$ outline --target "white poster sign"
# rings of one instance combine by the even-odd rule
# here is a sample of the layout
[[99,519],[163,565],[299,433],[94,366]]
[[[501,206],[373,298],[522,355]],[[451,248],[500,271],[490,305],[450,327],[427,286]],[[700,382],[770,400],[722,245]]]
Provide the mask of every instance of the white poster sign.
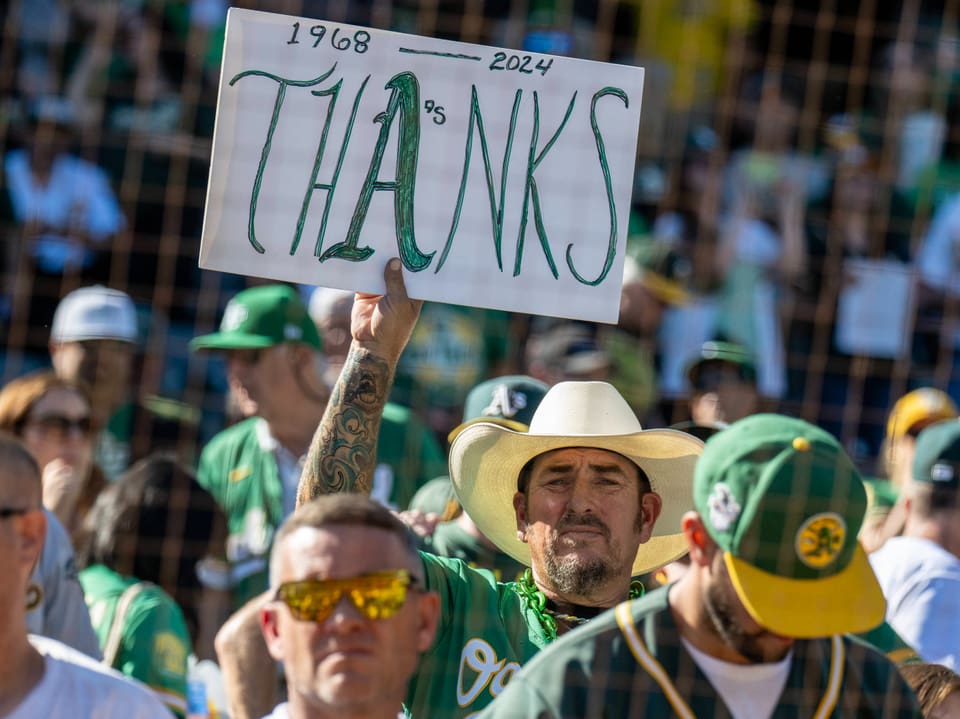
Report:
[[843,265],[846,284],[840,294],[838,301],[835,341],[838,349],[847,354],[893,359],[905,356],[909,352],[914,309],[915,279],[914,271],[909,265],[893,260],[845,259]]
[[617,317],[641,103],[643,69],[453,42],[282,15],[231,8],[228,18],[200,259],[203,268],[359,291],[383,292],[382,271],[389,257],[400,256],[409,293],[416,298],[613,323]]

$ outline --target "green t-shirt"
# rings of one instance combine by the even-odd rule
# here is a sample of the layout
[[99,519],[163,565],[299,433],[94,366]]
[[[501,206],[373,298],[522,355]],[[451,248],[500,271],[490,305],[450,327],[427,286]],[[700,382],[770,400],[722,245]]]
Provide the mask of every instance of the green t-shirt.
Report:
[[[531,661],[481,717],[538,717],[668,717],[672,716],[729,717],[729,710],[683,644],[667,602],[667,586],[606,613],[565,635]],[[787,682],[773,715],[777,719],[798,719],[816,716],[904,719],[921,717],[916,698],[894,664],[877,651],[855,638],[841,636],[795,642]],[[819,714],[821,703],[830,710]]]
[[445,557],[460,559],[473,568],[491,571],[497,581],[513,582],[519,579],[527,567],[508,555],[484,544],[465,530],[455,520],[439,524],[432,535],[422,539],[423,550]]
[[200,456],[197,480],[214,498],[224,511],[228,524],[227,558],[230,562],[235,603],[238,607],[268,587],[267,563],[274,532],[283,519],[282,485],[273,451],[262,447],[256,426],[264,420],[253,416],[218,433],[204,448]]
[[[112,667],[126,675],[142,682],[155,692],[162,702],[179,716],[185,715],[187,664],[192,647],[182,612],[173,599],[160,588],[150,583],[144,583],[142,589],[130,602],[122,620],[122,630],[118,649]],[[91,618],[101,649],[105,649],[121,598],[126,590],[140,581],[135,578],[122,576],[105,566],[98,564],[82,570],[79,577]]]
[[414,718],[444,719],[468,717],[490,703],[522,665],[547,644],[547,638],[535,614],[524,606],[512,583],[497,583],[489,572],[471,569],[464,562],[421,552],[428,589],[439,592],[441,609],[437,635],[431,648],[422,656],[416,673],[411,679],[405,704]]
[[107,424],[98,435],[95,442],[95,461],[110,481],[116,480],[129,466],[131,454],[131,445],[132,431],[136,409],[135,404],[127,402],[123,405],[108,419]]

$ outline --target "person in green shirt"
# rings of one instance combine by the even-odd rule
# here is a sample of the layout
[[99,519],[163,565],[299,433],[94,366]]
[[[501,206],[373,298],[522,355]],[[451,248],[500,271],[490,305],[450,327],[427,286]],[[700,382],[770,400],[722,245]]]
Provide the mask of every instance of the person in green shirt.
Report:
[[[222,352],[226,358],[228,379],[239,404],[250,416],[216,434],[201,451],[197,479],[216,499],[227,514],[230,532],[228,544],[229,573],[222,581],[233,587],[236,607],[267,588],[267,558],[275,529],[295,508],[297,483],[313,433],[325,410],[331,392],[323,375],[322,341],[304,303],[293,287],[278,284],[253,287],[237,294],[228,302],[218,332],[193,338],[191,349]],[[404,407],[383,408],[384,438],[371,492],[379,501],[399,507],[405,506],[420,483],[443,471],[443,454],[430,434]]]
[[829,433],[802,420],[771,414],[760,414],[739,420],[709,439],[694,472],[693,509],[682,517],[682,529],[690,554],[690,569],[675,583],[656,590],[639,600],[625,602],[538,654],[481,716],[488,718],[637,716],[830,717],[920,717],[916,698],[892,661],[849,633],[864,632],[883,622],[884,597],[856,535],[868,504],[860,475],[838,442]]
[[212,656],[212,634],[227,615],[229,600],[227,594],[203,587],[196,568],[223,555],[227,521],[211,496],[198,484],[192,471],[165,455],[156,454],[137,462],[101,493],[85,521],[86,539],[78,552],[79,578],[106,664],[147,685],[174,713],[185,716],[188,658],[196,646],[200,656]]

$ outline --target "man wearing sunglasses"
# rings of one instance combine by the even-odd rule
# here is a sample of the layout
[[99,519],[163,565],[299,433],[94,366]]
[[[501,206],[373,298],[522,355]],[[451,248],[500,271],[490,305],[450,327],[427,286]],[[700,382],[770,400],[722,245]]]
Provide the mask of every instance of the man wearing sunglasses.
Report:
[[316,719],[333,716],[343,719],[393,719],[404,716],[402,706],[409,678],[415,671],[420,654],[433,642],[439,614],[439,595],[424,589],[423,566],[408,528],[382,505],[360,494],[328,495],[301,506],[279,529],[272,549],[270,567],[271,599],[260,612],[260,626],[271,656],[284,664],[288,689],[288,702],[276,706],[269,719]]
[[106,719],[169,719],[172,715],[145,687],[129,680],[65,645],[48,638],[27,634],[26,607],[31,574],[44,543],[46,520],[41,504],[41,483],[39,467],[27,449],[11,435],[0,432],[0,571],[6,584],[0,595],[0,646],[3,652],[3,669],[0,673],[0,715],[9,719],[33,719],[37,717],[102,717]]

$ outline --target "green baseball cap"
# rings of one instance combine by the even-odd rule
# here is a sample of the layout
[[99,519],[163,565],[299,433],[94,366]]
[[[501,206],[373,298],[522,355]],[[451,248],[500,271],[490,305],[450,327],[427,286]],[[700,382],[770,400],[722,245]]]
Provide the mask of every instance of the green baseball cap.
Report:
[[225,309],[219,332],[193,338],[190,345],[193,350],[219,350],[267,348],[286,342],[301,342],[320,350],[322,344],[317,330],[296,290],[287,285],[265,285],[241,291],[230,300]]
[[428,481],[419,488],[408,504],[407,509],[420,511],[439,515],[443,522],[455,516],[459,510],[459,504],[451,480],[446,476],[441,476]]
[[463,422],[452,430],[447,437],[450,443],[467,426],[476,422],[491,422],[522,432],[526,432],[535,410],[550,387],[545,383],[527,375],[510,375],[490,379],[476,386],[468,393],[464,407]]
[[857,536],[868,504],[860,474],[835,438],[827,432],[804,421],[775,414],[758,414],[739,420],[709,439],[694,471],[693,503],[711,537],[720,547],[735,590],[750,615],[768,630],[785,636],[803,638],[867,631],[883,621],[886,602]]
[[954,489],[960,488],[960,419],[950,419],[928,426],[919,433],[916,441],[913,468],[913,477],[915,481],[930,484],[937,488]]

